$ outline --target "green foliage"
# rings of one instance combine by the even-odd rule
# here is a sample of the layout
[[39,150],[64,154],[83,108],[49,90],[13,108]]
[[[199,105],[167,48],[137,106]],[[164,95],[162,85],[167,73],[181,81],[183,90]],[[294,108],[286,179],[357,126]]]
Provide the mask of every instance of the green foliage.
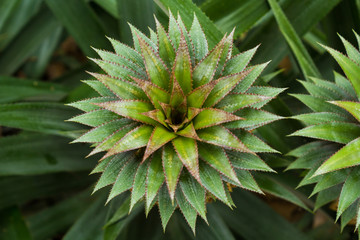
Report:
[[[70,120],[95,127],[75,141],[94,142],[99,151],[107,151],[101,159],[114,158],[123,162],[123,152],[132,155],[131,160],[120,166],[111,159],[94,190],[113,184],[108,201],[130,188],[133,193],[131,197],[132,206],[144,196],[146,215],[155,202],[165,202],[170,197],[171,204],[167,206],[162,205],[160,214],[167,214],[162,216],[164,228],[179,201],[185,200],[185,205],[189,205],[207,222],[205,197],[216,196],[231,207],[229,196],[225,194],[221,177],[211,181],[212,175],[218,176],[218,172],[238,186],[261,193],[253,179],[249,170],[244,171],[239,168],[236,173],[224,149],[232,150],[235,155],[242,152],[248,152],[256,156],[256,152],[277,152],[245,130],[230,130],[224,127],[223,123],[238,122],[248,118],[244,109],[251,110],[251,106],[270,100],[282,91],[272,87],[263,92],[238,92],[237,88],[252,90],[251,86],[259,74],[249,75],[255,68],[244,65],[233,65],[226,76],[223,69],[228,69],[226,62],[240,61],[238,57],[231,58],[233,33],[226,35],[212,50],[208,50],[206,38],[196,15],[189,31],[183,25],[180,14],[176,21],[170,11],[169,32],[165,31],[163,26],[157,21],[156,43],[134,28],[132,32],[135,48],[133,55],[142,55],[142,62],[134,61],[127,57],[125,52],[117,51],[118,55],[96,49],[102,60],[94,60],[109,75],[91,74],[117,96],[113,100],[97,103],[92,99],[71,103],[76,107],[91,103],[101,108],[75,117]],[[263,125],[281,117],[263,114],[263,119],[258,124]],[[120,128],[127,129],[116,141],[108,141]],[[194,233],[196,221],[183,212]],[[168,189],[168,194],[157,194],[164,182]],[[124,72],[119,73],[115,66],[130,70],[125,81]],[[127,126],[117,124],[124,118],[130,119]],[[143,179],[146,175],[146,185],[139,184],[137,177]],[[179,200],[176,191],[182,191],[185,197]],[[252,170],[263,171],[254,164]],[[240,116],[233,114],[241,109],[243,110]],[[111,94],[103,94],[102,97],[115,97]],[[114,47],[122,44],[112,40]],[[89,115],[94,113],[93,119],[89,123]],[[252,111],[259,111],[261,104]],[[111,113],[118,114],[109,119]],[[241,86],[244,80],[246,87]],[[250,58],[244,60],[249,63]],[[211,166],[206,167],[203,162]]]
[[[358,190],[359,178],[358,174],[360,162],[360,143],[359,112],[360,104],[354,95],[359,96],[358,86],[360,84],[358,71],[359,67],[356,63],[360,57],[360,52],[341,37],[346,49],[347,56],[340,53],[329,47],[324,48],[332,55],[342,68],[348,78],[353,88],[346,87],[351,93],[344,94],[345,83],[348,87],[349,83],[341,82],[332,83],[317,79],[313,79],[312,83],[308,82],[304,85],[312,97],[320,102],[318,106],[309,106],[307,101],[301,97],[297,98],[315,112],[304,115],[295,116],[294,118],[304,122],[308,127],[297,131],[291,136],[302,136],[344,144],[340,147],[335,147],[329,148],[325,145],[310,149],[302,146],[296,150],[298,159],[292,163],[293,166],[298,165],[296,168],[307,168],[309,171],[303,180],[301,186],[312,183],[316,184],[312,194],[318,193],[319,197],[322,192],[334,186],[341,186],[341,192],[339,195],[336,220],[341,216],[342,228],[353,218],[356,216],[360,194]],[[321,151],[322,155],[316,158],[308,159],[304,165],[305,156]],[[337,107],[322,108],[320,103],[332,104]],[[317,206],[319,204],[320,198],[317,198]],[[345,111],[338,111],[338,107]],[[359,215],[356,221],[360,221]],[[332,94],[326,93],[330,90]],[[321,116],[318,114],[322,114],[327,117]],[[346,170],[351,167],[347,172]]]

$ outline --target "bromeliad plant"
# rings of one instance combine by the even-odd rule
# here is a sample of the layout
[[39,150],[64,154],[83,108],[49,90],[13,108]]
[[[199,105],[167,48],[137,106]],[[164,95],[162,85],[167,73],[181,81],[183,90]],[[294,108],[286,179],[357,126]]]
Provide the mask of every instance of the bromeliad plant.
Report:
[[89,73],[98,80],[84,81],[96,90],[102,96],[69,104],[86,112],[70,120],[94,127],[75,141],[93,143],[95,147],[90,155],[101,152],[106,152],[92,173],[103,173],[95,187],[96,191],[108,185],[113,185],[107,201],[128,190],[131,190],[130,210],[144,197],[146,215],[157,202],[164,230],[177,205],[194,232],[197,214],[206,221],[206,202],[212,199],[219,199],[230,207],[233,205],[228,188],[223,182],[254,191],[261,192],[249,170],[272,171],[260,158],[256,153],[261,152],[276,152],[253,134],[251,130],[276,120],[281,117],[259,109],[283,90],[269,87],[252,86],[267,64],[247,66],[257,48],[232,56],[233,32],[226,36],[209,52],[206,37],[195,15],[189,32],[180,17],[176,19],[170,14],[168,33],[156,20],[156,32],[152,31],[149,38],[130,25],[133,36],[134,49],[110,38],[116,53],[95,49],[102,59],[93,59],[107,74]]
[[[323,46],[336,60],[344,72],[348,79],[335,72],[335,83],[314,78],[311,78],[312,82],[301,82],[310,94],[310,95],[295,94],[294,96],[314,111],[312,113],[300,115],[293,117],[305,123],[307,127],[291,134],[295,136],[303,136],[328,141],[330,142],[318,141],[312,142],[302,146],[288,154],[297,157],[297,160],[290,165],[288,169],[307,169],[308,171],[299,186],[316,183],[312,195],[318,194],[315,209],[316,209],[334,200],[338,199],[337,215],[336,220],[341,216],[341,224],[342,228],[357,216],[356,229],[360,224],[360,166],[360,122],[360,52],[346,40],[341,37],[343,43],[347,52],[347,56],[331,48]],[[360,37],[355,33],[357,39],[360,47]]]

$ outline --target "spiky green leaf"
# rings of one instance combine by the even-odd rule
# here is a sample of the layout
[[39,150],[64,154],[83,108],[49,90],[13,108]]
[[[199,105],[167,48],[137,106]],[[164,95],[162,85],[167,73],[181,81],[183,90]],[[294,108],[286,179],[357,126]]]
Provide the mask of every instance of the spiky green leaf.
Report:
[[234,121],[243,119],[235,115],[228,113],[228,112],[213,108],[207,108],[200,112],[193,120],[194,128],[196,129],[200,129],[209,127],[222,124],[223,123]]
[[162,158],[163,167],[165,178],[166,183],[170,196],[171,200],[174,201],[175,192],[180,174],[183,165],[177,154],[173,148],[170,144],[167,144],[167,145],[163,147]]
[[205,197],[205,191],[199,183],[189,174],[183,174],[180,179],[180,183],[181,189],[184,194],[186,199],[205,221],[207,222],[206,216]]
[[176,152],[179,158],[192,175],[193,176],[199,181],[199,172],[198,155],[197,142],[193,139],[180,136],[172,140],[173,145]]
[[146,185],[146,209],[150,209],[150,206],[157,194],[159,190],[165,179],[163,172],[162,162],[161,151],[156,151],[158,152],[154,153],[150,163],[150,165],[148,169]]
[[360,138],[357,138],[346,145],[337,152],[332,156],[318,168],[314,175],[315,176],[340,169],[358,165],[360,164],[360,151],[358,151],[360,148]]

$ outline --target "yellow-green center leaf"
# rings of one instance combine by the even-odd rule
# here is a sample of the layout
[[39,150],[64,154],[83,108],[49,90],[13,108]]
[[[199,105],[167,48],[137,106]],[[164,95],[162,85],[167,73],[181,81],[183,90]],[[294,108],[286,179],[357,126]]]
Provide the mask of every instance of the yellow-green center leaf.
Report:
[[202,107],[203,103],[204,103],[208,96],[215,86],[216,82],[214,81],[213,81],[209,83],[201,86],[195,89],[191,92],[189,94],[187,97],[188,106],[191,107],[198,108]]
[[199,139],[196,133],[194,126],[192,122],[190,122],[190,124],[183,129],[177,132],[176,134],[184,137],[191,138],[198,140],[199,140]]
[[247,107],[259,102],[261,102],[265,100],[270,99],[270,97],[252,94],[230,94],[226,96],[216,105],[216,108],[218,108],[228,112],[234,112],[245,107]]
[[149,125],[143,125],[138,127],[131,131],[127,134],[119,141],[118,141],[114,147],[110,149],[106,155],[105,154],[104,158],[118,153],[125,152],[131,150],[140,148],[146,146],[150,138],[151,134],[153,130],[153,127]]
[[236,136],[227,129],[225,127],[219,126],[215,126],[207,128],[198,130],[197,133],[200,139],[208,143],[226,148],[242,152],[251,152]]
[[200,129],[209,127],[222,124],[222,123],[234,121],[242,119],[242,118],[232,114],[219,109],[209,108],[210,109],[205,109],[198,114],[194,119],[193,122],[195,130],[196,129]]
[[170,98],[170,94],[169,93],[148,81],[142,80],[143,79],[132,78],[145,93],[146,95],[150,100],[156,109],[161,109],[159,102],[168,102]]
[[165,126],[167,125],[165,121],[165,119],[166,119],[164,114],[161,110],[157,109],[147,112],[141,113],[144,115],[150,118],[151,118]]
[[[179,83],[176,78],[177,77],[173,77],[172,91],[169,104],[170,104],[170,106],[174,108],[178,108],[180,105],[184,105],[181,107],[183,108],[186,108],[187,104],[186,102],[186,98],[182,89]],[[184,112],[185,109],[183,109]]]
[[226,96],[231,90],[235,88],[238,83],[248,75],[251,71],[252,70],[248,70],[232,75],[223,77],[219,79],[215,80],[216,84],[205,101],[203,105],[205,107],[211,107],[213,106]]
[[178,136],[174,133],[169,131],[163,127],[160,126],[156,126],[158,127],[155,127],[147,145],[146,149],[144,154],[143,161],[148,158],[151,154],[164,145],[173,139],[177,137]]

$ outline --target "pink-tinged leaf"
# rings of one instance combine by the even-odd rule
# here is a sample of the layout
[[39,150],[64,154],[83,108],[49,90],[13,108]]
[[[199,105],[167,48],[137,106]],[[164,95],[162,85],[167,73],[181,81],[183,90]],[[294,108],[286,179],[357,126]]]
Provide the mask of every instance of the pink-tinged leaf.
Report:
[[251,69],[250,69],[234,75],[226,76],[222,78],[215,80],[216,83],[213,89],[208,96],[203,105],[205,107],[212,107],[222,99],[233,89],[238,85],[240,81],[244,79],[251,71]]
[[197,133],[200,139],[205,142],[225,148],[238,151],[241,152],[248,152],[252,153],[236,136],[223,126],[215,126],[207,128],[198,130]]
[[[182,111],[180,112],[185,112],[186,106],[187,106],[186,99],[186,98],[182,89],[176,77],[174,75],[172,85],[172,91],[169,104],[170,104],[170,106],[176,109]],[[182,109],[179,109],[180,105]],[[163,100],[162,102],[164,102]],[[181,106],[182,105],[184,106]]]
[[165,114],[166,118],[169,119],[171,118],[172,108],[169,104],[160,102],[159,103],[162,109],[164,114]]
[[141,38],[137,35],[138,38],[144,60],[145,65],[148,76],[151,81],[151,82],[160,87],[167,90],[169,86],[169,73],[166,67],[159,56],[155,53],[151,47]]
[[158,122],[165,126],[167,126],[167,123],[165,121],[165,117],[164,113],[160,110],[158,109],[153,110],[148,112],[141,113],[144,115],[152,119],[153,119]]
[[137,84],[145,93],[146,95],[150,100],[156,109],[161,109],[159,102],[169,102],[170,96],[170,94],[166,91],[162,89],[156,85],[148,81],[142,80],[143,79],[132,78]]
[[175,133],[171,132],[165,128],[163,127],[158,126],[154,128],[154,129],[148,143],[143,157],[143,161],[145,160],[153,153],[158,149],[173,139],[177,137],[177,136]]
[[222,55],[221,56],[226,40],[226,36],[224,36],[224,37],[214,49],[203,59],[198,63],[194,69],[193,74],[193,87],[196,88],[210,82],[213,78],[218,65],[218,63]]
[[190,107],[189,106],[188,111],[187,117],[188,121],[190,121],[194,118],[202,111],[203,111],[203,109]]
[[151,134],[153,130],[153,127],[149,125],[141,125],[128,133],[116,143],[114,147],[111,148],[103,158],[105,158],[111,156],[115,154],[132,150],[140,148],[146,146],[150,138]]
[[192,89],[192,70],[191,61],[190,59],[188,47],[185,40],[184,35],[182,35],[180,40],[180,44],[176,54],[176,56],[174,64],[172,71],[172,78],[178,80],[181,87],[185,95],[189,93]]
[[181,136],[194,139],[199,140],[199,139],[196,133],[194,126],[192,122],[190,122],[190,124],[183,129],[177,132],[176,134]]
[[357,138],[349,143],[338,151],[322,164],[314,174],[313,176],[316,176],[341,169],[354,166],[360,165],[360,138]]
[[150,207],[160,188],[164,181],[165,180],[163,171],[162,162],[161,151],[157,151],[153,156],[150,163],[148,170],[146,185],[146,209],[151,209]]
[[102,83],[111,91],[117,96],[121,99],[128,100],[147,100],[148,98],[142,89],[130,82],[119,79],[105,75],[94,73],[90,73],[89,71],[89,75],[90,74],[96,78]]
[[173,65],[175,58],[175,50],[170,40],[168,35],[163,27],[155,17],[155,19],[157,32],[158,34],[159,50],[159,54],[162,59],[164,60],[168,67],[170,67]]
[[196,129],[200,129],[209,127],[222,124],[222,123],[234,121],[244,119],[242,118],[227,112],[219,109],[209,108],[207,109],[203,109],[193,120],[195,130]]
[[174,148],[178,155],[180,159],[185,166],[194,177],[196,179],[200,182],[199,174],[198,153],[196,140],[179,136],[179,137],[176,138],[172,140],[172,141]]
[[257,103],[271,99],[271,97],[264,96],[260,95],[250,94],[230,94],[226,96],[217,104],[216,103],[216,108],[218,108],[228,112],[234,112],[238,110],[252,105]]
[[120,115],[121,116],[132,119],[139,122],[146,123],[154,125],[157,125],[158,123],[152,119],[142,114],[142,113],[147,112],[148,112],[154,109],[154,108],[151,103],[141,101],[137,100],[127,100],[122,101],[115,101],[100,103],[93,103],[96,105],[104,108],[108,110],[116,113]]
[[214,81],[213,81],[201,86],[195,89],[192,92],[191,91],[187,97],[188,106],[191,107],[197,108],[201,108],[208,96],[215,86],[216,82]]
[[360,120],[360,104],[359,102],[343,101],[331,101],[330,103],[334,104],[344,109],[354,116],[359,122]]
[[210,165],[215,169],[232,180],[240,185],[241,185],[232,166],[224,149],[220,147],[214,146],[209,145],[204,143],[200,143],[198,144],[199,154],[200,158],[207,162]]
[[92,150],[92,151],[87,157],[103,151],[106,151],[110,149],[122,138],[129,132],[134,129],[138,124],[135,122],[121,128],[115,132],[111,135],[106,138],[103,142],[96,146],[96,148]]
[[163,147],[162,158],[162,160],[163,168],[167,186],[171,200],[174,202],[175,191],[183,165],[181,161],[173,148],[171,144],[168,144]]

